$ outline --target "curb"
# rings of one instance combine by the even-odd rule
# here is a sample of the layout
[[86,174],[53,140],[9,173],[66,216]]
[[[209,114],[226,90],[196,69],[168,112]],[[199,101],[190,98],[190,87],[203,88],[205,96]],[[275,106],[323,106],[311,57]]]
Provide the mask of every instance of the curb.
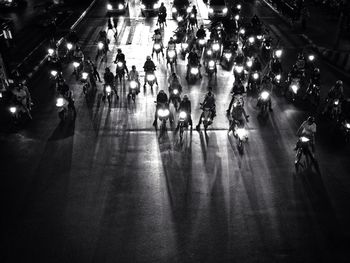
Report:
[[[44,64],[49,56],[50,55],[46,55],[36,66],[33,66],[33,70],[30,72],[26,74],[26,78],[24,82],[27,83],[27,81],[33,77],[35,73],[37,73],[41,68]],[[77,26],[90,10],[92,7],[97,1],[98,0],[93,0],[90,4],[80,16],[74,23],[70,28],[70,30],[72,30]],[[38,47],[37,48],[28,54],[17,66],[11,73],[13,73],[27,60],[28,60],[31,55]],[[64,37],[61,37],[57,42],[57,46],[61,45],[64,39]]]
[[[307,42],[310,47],[327,61],[338,68],[340,70],[344,71],[345,75],[350,73],[350,55],[349,53],[341,52],[329,49],[316,45],[309,37],[304,34],[301,34],[300,37],[306,42]],[[263,2],[280,17],[283,22],[290,26],[291,26],[290,21],[283,16],[280,12],[269,3],[265,0],[260,0]]]

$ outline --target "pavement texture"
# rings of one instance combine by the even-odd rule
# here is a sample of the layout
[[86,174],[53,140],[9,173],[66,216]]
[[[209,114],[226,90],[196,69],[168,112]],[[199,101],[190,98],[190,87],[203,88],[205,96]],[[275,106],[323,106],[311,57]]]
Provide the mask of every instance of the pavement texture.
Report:
[[349,33],[342,33],[339,38],[339,42],[336,44],[337,35],[338,19],[333,16],[330,16],[328,12],[316,4],[306,3],[308,7],[310,16],[307,17],[306,22],[306,28],[302,29],[300,21],[294,22],[285,14],[282,13],[276,6],[272,0],[261,0],[278,14],[285,23],[289,25],[292,30],[299,32],[304,41],[316,51],[325,59],[349,75],[350,71],[350,40]]
[[[334,127],[317,115],[317,158],[320,164],[320,172],[309,166],[297,175],[294,171],[294,146],[297,139],[295,133],[300,124],[310,113],[318,114],[306,105],[289,103],[281,96],[272,94],[273,111],[265,118],[259,117],[255,96],[247,96],[245,104],[251,121],[247,124],[249,140],[245,143],[243,155],[238,152],[236,139],[226,132],[229,124],[225,113],[231,98],[230,92],[234,78],[232,72],[218,68],[217,80],[209,83],[205,72],[202,80],[191,86],[185,82],[186,61],[179,59],[176,71],[181,78],[184,90],[192,102],[192,118],[196,124],[201,114],[199,107],[209,84],[213,86],[217,101],[217,116],[207,133],[186,131],[182,143],[173,128],[168,125],[167,131],[161,134],[153,129],[155,93],[163,88],[167,93],[167,78],[171,74],[162,57],[155,59],[159,87],[148,88],[137,96],[135,103],[127,103],[128,88],[126,79],[117,85],[120,99],[113,98],[111,107],[102,101],[102,83],[98,83],[98,91],[92,100],[85,100],[80,82],[75,80],[72,63],[66,65],[63,74],[74,94],[78,117],[60,126],[55,105],[55,95],[46,68],[42,68],[28,83],[37,105],[32,121],[23,129],[14,132],[0,131],[0,173],[3,179],[0,190],[3,211],[1,226],[1,262],[210,262],[348,262],[350,238],[350,214],[348,209],[350,200],[349,162],[350,150]],[[152,50],[152,34],[156,26],[156,17],[144,18],[140,13],[140,1],[130,1],[129,12],[118,18],[118,36],[115,41],[112,31],[108,32],[111,41],[107,60],[97,64],[101,76],[107,66],[115,73],[114,59],[118,47],[126,54],[127,66],[136,65],[143,85],[143,63]],[[305,45],[296,32],[292,32],[271,9],[259,2],[243,4],[243,16],[249,19],[255,12],[272,31],[274,38],[279,38],[284,51],[282,62],[286,73],[294,63],[299,49]],[[106,28],[105,1],[99,1],[76,28],[85,54],[94,58],[97,50],[97,38],[99,31]],[[340,74],[322,60],[316,60],[321,70],[321,101]],[[178,24],[169,15],[163,37],[167,41]],[[202,1],[196,3],[201,18],[199,23],[208,24],[207,13]],[[169,1],[165,1],[167,9],[171,8]]]

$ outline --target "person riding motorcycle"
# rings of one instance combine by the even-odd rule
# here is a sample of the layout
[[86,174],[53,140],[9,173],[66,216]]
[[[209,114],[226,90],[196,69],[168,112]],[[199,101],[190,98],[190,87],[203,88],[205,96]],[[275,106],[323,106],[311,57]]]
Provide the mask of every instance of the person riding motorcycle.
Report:
[[[247,122],[249,122],[249,115],[247,115],[242,102],[238,99],[236,99],[233,104],[233,106],[232,111],[228,111],[230,122],[231,124],[229,128],[228,132],[230,132],[234,126],[233,124],[237,122],[239,126],[243,126],[244,124],[244,120]],[[236,134],[233,135],[237,136]]]
[[334,101],[337,100],[343,100],[344,98],[343,86],[343,82],[341,80],[337,80],[334,86],[329,90],[326,100],[326,104],[322,114],[325,114],[329,110],[331,105],[333,105]]
[[[187,94],[186,93],[183,97],[182,101],[180,102],[179,111],[179,112],[183,111],[186,112],[187,116],[187,120],[190,127],[191,125],[191,131],[193,126],[192,122],[191,113],[191,101],[189,99]],[[176,128],[177,129],[179,129],[179,122]]]
[[182,93],[182,88],[179,78],[175,72],[173,73],[172,73],[168,80],[169,88],[169,92],[171,93],[174,88],[178,88],[180,93],[181,91]]
[[[153,124],[153,126],[157,127],[158,111],[159,108],[165,105],[165,107],[169,108],[168,101],[168,97],[164,90],[160,90],[157,96],[156,102],[157,102],[155,114],[155,118]],[[170,121],[172,122],[172,120],[170,117]]]
[[262,68],[262,66],[259,58],[257,57],[259,56],[255,56],[253,62],[253,66],[252,64],[251,70],[254,71],[261,72]]
[[200,71],[200,67],[201,67],[199,58],[196,52],[195,52],[193,48],[189,53],[187,58],[188,60],[187,68],[186,79],[190,78],[189,77],[190,70],[191,66],[197,66],[199,69],[199,77],[202,78],[201,72]]
[[32,119],[31,111],[31,107],[32,103],[31,96],[28,87],[23,84],[20,81],[18,84],[14,86],[12,90],[11,90],[15,101],[18,106],[20,106],[20,110],[25,112],[27,113],[29,118]]
[[243,103],[243,99],[240,97],[242,96],[245,92],[245,88],[241,80],[239,79],[236,80],[234,84],[231,92],[232,96],[232,98],[230,102],[229,107],[227,110],[227,112],[228,114],[231,110],[233,103],[237,100],[238,96],[240,100],[242,100],[242,105]]
[[291,71],[289,72],[288,77],[288,82],[289,84],[292,80],[293,79],[298,78],[296,79],[301,79],[302,75],[302,73],[295,64],[294,66],[293,64],[293,67]]
[[275,58],[271,60],[270,67],[270,72],[274,75],[282,74],[283,70],[282,69],[282,65],[279,59],[277,58]]
[[140,88],[139,75],[138,71],[136,70],[136,66],[134,65],[133,64],[132,69],[129,73],[129,81],[136,81],[138,85],[137,92],[138,93],[140,92]]
[[[208,87],[208,91],[209,90],[205,96],[204,100],[202,104],[202,108],[209,108],[211,112],[211,119],[213,120],[216,115],[216,114],[215,96],[212,91],[212,87]],[[198,124],[197,123],[196,130],[198,131],[200,130],[200,126],[202,123],[202,119],[204,112],[202,112],[202,113],[200,116]]]
[[298,70],[299,70],[304,74],[305,69],[306,65],[306,60],[303,54],[303,52],[300,52],[298,55],[297,61],[296,61],[295,65],[297,66]]
[[190,18],[194,19],[195,25],[197,27],[198,27],[197,16],[197,10],[195,5],[194,4],[189,14],[188,15]]
[[320,70],[319,68],[315,68],[313,71],[311,76],[310,79],[308,87],[306,91],[306,95],[307,94],[312,90],[313,86],[314,85],[318,87],[320,86]]
[[[170,39],[167,46],[167,55],[168,57],[168,52],[169,50],[173,50],[175,53],[175,58],[177,57],[176,44],[176,43],[173,38],[174,37],[170,37]],[[175,61],[176,63],[176,60]]]
[[159,20],[158,18],[158,22],[163,21],[164,21],[165,25],[167,25],[166,22],[167,11],[165,5],[164,7],[164,3],[162,2],[159,8],[158,14]]
[[[160,52],[161,52],[163,57],[164,57],[163,48],[163,44],[161,32],[159,29],[155,29],[157,30],[154,30],[154,35],[152,37],[153,42],[154,40],[154,44],[159,44],[160,46]],[[152,54],[152,58],[155,51],[154,47],[153,45]]]
[[106,95],[106,86],[108,86],[109,85],[113,90],[115,86],[114,85],[114,76],[113,74],[108,67],[105,70],[104,77],[104,81],[105,83],[103,88],[103,92],[104,94],[103,99],[105,99]]
[[[317,127],[316,123],[315,122],[315,118],[311,116],[309,116],[306,121],[303,122],[299,128],[297,132],[297,136],[302,137],[300,136],[304,136],[310,139],[310,144],[312,152],[311,156],[313,157],[313,153],[315,152],[315,135]],[[295,151],[297,148],[297,144],[294,149]]]
[[[270,77],[266,76],[264,76],[261,83],[259,93],[260,94],[264,91],[268,92],[270,95],[272,90],[272,85]],[[267,101],[269,109],[269,111],[273,111],[272,107],[271,96],[268,96]],[[258,99],[257,104],[258,107],[260,103],[261,102],[260,99]]]
[[84,59],[84,55],[80,47],[78,46],[77,45],[73,53],[73,57],[79,62],[82,62]]
[[128,69],[126,65],[125,55],[123,54],[121,49],[119,48],[118,47],[117,52],[116,59],[115,57],[114,63],[121,62],[123,63],[124,68],[128,75],[129,72]]
[[[153,74],[156,69],[156,67],[153,61],[152,61],[150,56],[147,56],[146,62],[145,62],[143,67],[145,72],[144,83],[144,88],[146,88],[147,79],[147,75],[148,73],[152,73]],[[156,83],[158,86],[158,83],[156,79]]]
[[206,37],[206,33],[204,28],[204,24],[203,26],[202,24],[196,33],[196,37],[199,39],[204,39]]

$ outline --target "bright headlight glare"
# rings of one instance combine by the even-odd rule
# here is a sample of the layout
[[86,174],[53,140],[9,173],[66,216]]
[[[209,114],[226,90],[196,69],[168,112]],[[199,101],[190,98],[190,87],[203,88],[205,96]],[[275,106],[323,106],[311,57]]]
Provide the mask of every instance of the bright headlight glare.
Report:
[[228,8],[225,7],[223,10],[223,12],[225,15],[228,11]]
[[212,59],[211,61],[208,62],[208,66],[210,67],[214,67],[215,63]]
[[303,142],[309,142],[310,140],[310,139],[304,136],[303,136],[299,139]]
[[291,86],[292,91],[296,94],[298,90],[298,86],[294,84]]
[[107,4],[107,10],[112,10],[113,8],[111,4]]
[[120,67],[124,66],[123,65],[123,63],[119,61],[118,63],[117,61],[117,66]]
[[71,50],[73,47],[74,46],[70,43],[67,43],[66,46],[68,50]]
[[76,68],[81,64],[78,62],[73,62],[73,66]]
[[124,5],[123,4],[119,4],[118,7],[119,11],[120,10],[124,9]]
[[199,72],[198,68],[191,68],[190,72],[192,73],[190,74],[197,75]]
[[106,87],[106,91],[107,93],[111,93],[111,86],[107,85]]
[[213,46],[212,46],[214,51],[218,51],[220,49],[220,45],[218,43],[214,43]]
[[51,73],[51,74],[54,78],[58,73],[56,70],[52,70]]
[[258,73],[254,73],[253,76],[253,77],[256,81],[259,77],[259,74]]
[[168,109],[159,109],[158,112],[157,111],[159,117],[165,117],[169,116],[170,113]]
[[267,100],[269,96],[269,93],[267,91],[263,91],[261,94],[261,98],[264,100]]
[[102,42],[98,42],[98,48],[101,49],[103,48],[104,44]]
[[209,8],[208,11],[209,13],[213,13],[214,12],[213,8]]
[[251,43],[254,43],[255,40],[254,37],[249,37],[248,41]]
[[138,86],[136,81],[131,81],[130,84],[130,88],[134,89],[138,87],[136,86]]
[[236,131],[236,133],[241,140],[247,136],[247,132],[246,129],[242,128],[238,128]]
[[149,74],[148,76],[147,74],[147,80],[150,81],[154,81],[155,80],[155,76],[153,74]]
[[232,55],[231,53],[225,53],[224,56],[227,60],[231,60],[229,59],[233,56]]
[[177,9],[174,7],[172,7],[172,12],[175,13],[177,12]]
[[9,110],[12,114],[16,113],[17,109],[16,107],[10,107]]
[[187,118],[187,113],[185,111],[181,111],[179,115],[179,118],[183,120]]
[[64,99],[62,98],[57,98],[56,102],[56,106],[58,107],[62,107],[64,104]]
[[52,56],[54,52],[55,51],[51,48],[48,49],[48,53],[51,57]]
[[88,73],[87,72],[83,72],[82,75],[82,79],[85,79],[86,80],[88,76]]
[[235,69],[237,73],[241,73],[243,71],[243,67],[241,66],[236,66]]
[[246,63],[248,67],[252,67],[253,62],[250,60],[248,61],[246,62],[248,63]]

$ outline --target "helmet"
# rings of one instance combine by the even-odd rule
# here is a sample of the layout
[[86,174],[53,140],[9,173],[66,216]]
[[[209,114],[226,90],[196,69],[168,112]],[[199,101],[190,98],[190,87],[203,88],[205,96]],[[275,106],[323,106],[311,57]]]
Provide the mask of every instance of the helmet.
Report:
[[105,70],[106,72],[110,72],[110,70],[108,66],[106,69],[105,67]]
[[212,87],[210,85],[208,88],[209,92],[213,91],[212,90]]
[[186,94],[183,96],[183,100],[188,100],[189,99],[187,94]]
[[136,67],[134,64],[132,67],[133,70],[137,68]]
[[159,94],[164,94],[165,93],[164,90],[161,90],[160,89]]
[[118,53],[121,53],[122,51],[119,47],[117,50]]
[[149,56],[148,55],[146,59],[148,60],[151,60],[151,57]]
[[342,86],[343,84],[342,80],[337,80],[335,85],[338,87]]
[[319,74],[320,73],[320,69],[319,68],[315,68],[314,71],[315,74]]
[[172,75],[172,77],[177,78],[177,76],[175,72],[173,72]]
[[162,1],[161,6],[164,6],[164,3]]
[[202,29],[204,29],[204,25],[203,24],[199,27]]
[[314,123],[315,122],[315,118],[313,116],[309,116],[307,119],[308,122]]
[[173,37],[170,37],[170,41],[173,41]]

